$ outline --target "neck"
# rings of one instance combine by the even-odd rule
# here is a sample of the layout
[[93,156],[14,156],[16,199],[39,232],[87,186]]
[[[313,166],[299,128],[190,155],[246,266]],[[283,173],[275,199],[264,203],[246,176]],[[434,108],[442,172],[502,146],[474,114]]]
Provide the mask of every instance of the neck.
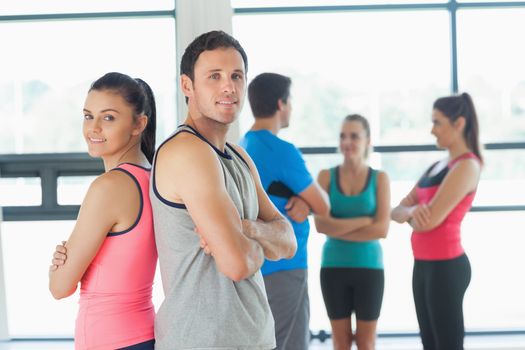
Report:
[[461,155],[472,151],[467,147],[466,143],[462,140],[461,142],[458,142],[448,148],[449,158],[451,160],[456,158]]
[[348,171],[354,174],[358,173],[367,168],[368,166],[365,161],[365,160],[361,158],[357,159],[351,158],[345,158],[341,167],[342,168],[346,171]]
[[140,139],[136,140],[127,147],[115,154],[108,156],[103,156],[102,158],[104,165],[105,171],[107,172],[116,167],[120,164],[125,163],[131,163],[139,165],[146,167],[149,167],[149,162],[146,157],[142,152],[140,148]]
[[267,130],[271,132],[272,134],[277,135],[281,128],[280,123],[280,121],[276,114],[274,116],[265,118],[255,118],[255,121],[250,130],[254,131],[261,130]]
[[209,142],[223,152],[225,147],[229,125],[227,124],[223,124],[209,118],[193,118],[191,114],[188,113],[188,115],[184,123],[191,126],[195,129]]

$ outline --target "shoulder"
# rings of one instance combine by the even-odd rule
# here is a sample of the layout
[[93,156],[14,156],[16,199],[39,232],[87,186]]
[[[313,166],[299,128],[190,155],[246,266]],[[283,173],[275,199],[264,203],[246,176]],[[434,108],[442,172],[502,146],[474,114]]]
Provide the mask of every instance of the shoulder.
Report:
[[376,185],[379,190],[380,191],[384,192],[384,190],[389,189],[390,185],[390,181],[388,175],[385,171],[372,169],[376,174]]
[[324,169],[320,171],[317,178],[318,183],[324,188],[326,189],[327,188],[330,181],[331,173],[331,169]]
[[377,181],[386,182],[384,181],[388,182],[389,180],[388,174],[385,171],[381,170],[373,169],[372,167],[372,171],[376,174],[377,178]]
[[158,150],[156,161],[167,165],[171,164],[170,168],[175,166],[182,169],[180,163],[184,161],[184,168],[193,166],[192,165],[213,160],[212,162],[216,162],[215,151],[206,142],[200,139],[197,135],[183,131],[164,142]]
[[119,202],[122,194],[133,193],[132,191],[137,191],[137,187],[134,178],[131,174],[125,171],[112,170],[101,175],[94,180],[89,187],[84,202],[84,206],[87,203],[105,203],[106,205],[97,206],[104,210],[113,207],[113,204]]
[[455,164],[451,166],[450,171],[453,172],[460,173],[464,173],[468,175],[477,174],[479,174],[481,170],[481,165],[479,160],[475,158],[466,158],[456,162]]
[[107,172],[97,177],[92,183],[89,188],[89,192],[100,193],[109,193],[116,192],[120,188],[126,185],[127,182],[131,182],[132,180],[128,172],[124,169],[120,170],[114,170],[119,168],[114,168],[116,169]]

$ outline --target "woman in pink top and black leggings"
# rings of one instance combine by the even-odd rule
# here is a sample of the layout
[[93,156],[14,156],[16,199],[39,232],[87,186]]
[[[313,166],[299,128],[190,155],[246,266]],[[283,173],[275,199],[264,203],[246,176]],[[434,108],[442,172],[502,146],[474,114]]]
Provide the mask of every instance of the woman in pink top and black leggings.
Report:
[[425,350],[450,350],[463,349],[464,329],[462,304],[465,291],[469,284],[471,276],[470,264],[461,244],[460,233],[461,222],[471,207],[479,180],[482,159],[478,139],[478,124],[476,112],[471,98],[466,92],[458,96],[443,97],[434,102],[432,117],[432,134],[436,137],[438,147],[448,151],[449,157],[434,164],[426,171],[416,185],[392,212],[392,219],[399,223],[407,222],[414,228],[411,240],[415,261],[413,275],[413,293],[422,342]]
[[60,299],[73,294],[80,282],[80,306],[75,329],[75,350],[124,349],[142,350],[154,348],[153,326],[155,313],[151,298],[157,259],[149,194],[150,165],[154,154],[156,113],[154,96],[149,86],[143,81],[118,73],[108,73],[93,83],[85,100],[83,131],[90,155],[103,158],[106,172],[94,180],[85,196],[74,229],[65,246],[57,246],[57,252],[64,252],[67,248],[67,261],[57,260],[57,253],[50,269],[50,290],[55,298]]

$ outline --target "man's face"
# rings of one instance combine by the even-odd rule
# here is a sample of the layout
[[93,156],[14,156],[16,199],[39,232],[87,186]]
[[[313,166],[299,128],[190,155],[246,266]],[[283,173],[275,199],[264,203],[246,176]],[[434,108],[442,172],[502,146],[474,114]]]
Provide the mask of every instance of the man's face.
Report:
[[192,82],[187,76],[183,76],[183,86],[184,92],[189,99],[189,105],[190,112],[196,117],[200,116],[211,119],[221,124],[230,124],[236,119],[242,108],[246,90],[245,66],[241,55],[235,48],[220,48],[213,50],[205,51],[200,54],[194,66],[194,78]]

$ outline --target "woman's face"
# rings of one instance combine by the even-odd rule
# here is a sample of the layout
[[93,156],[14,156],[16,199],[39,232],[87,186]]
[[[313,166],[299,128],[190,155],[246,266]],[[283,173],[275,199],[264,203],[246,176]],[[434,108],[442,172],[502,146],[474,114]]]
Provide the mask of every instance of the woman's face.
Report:
[[365,129],[363,125],[360,121],[345,121],[342,125],[340,133],[340,142],[339,146],[341,151],[345,158],[356,159],[366,159],[366,153],[370,145],[370,141]]
[[93,157],[98,157],[111,156],[128,149],[131,145],[134,137],[140,135],[140,130],[134,119],[132,107],[118,94],[110,90],[103,90],[101,91],[93,90],[89,92],[85,102],[84,109],[83,135],[88,146],[88,153]]
[[454,123],[440,111],[435,108],[432,113],[432,125],[431,134],[435,136],[437,145],[440,148],[448,148],[457,141],[457,137],[462,137],[460,128],[456,125],[459,120]]

